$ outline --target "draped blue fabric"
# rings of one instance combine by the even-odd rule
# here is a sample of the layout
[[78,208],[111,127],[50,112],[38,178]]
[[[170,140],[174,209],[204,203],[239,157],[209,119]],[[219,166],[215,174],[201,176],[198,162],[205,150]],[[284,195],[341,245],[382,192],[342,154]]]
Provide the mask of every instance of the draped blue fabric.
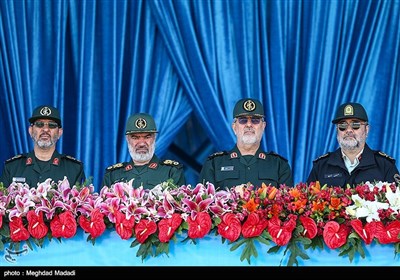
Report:
[[266,115],[267,126],[262,145],[265,150],[277,152],[289,160],[296,183],[305,181],[315,158],[337,147],[334,126],[330,123],[339,104],[349,101],[362,103],[369,114],[371,127],[367,142],[371,148],[380,150],[400,160],[400,109],[400,4],[400,0],[348,1],[324,0],[296,0],[292,1],[272,0],[217,0],[213,1],[171,0],[94,0],[90,1],[68,0],[2,0],[0,6],[0,133],[3,143],[0,147],[0,163],[16,154],[28,151],[32,146],[27,130],[29,117],[34,107],[46,103],[59,107],[63,120],[64,134],[58,145],[59,151],[72,155],[84,162],[86,176],[91,176],[98,190],[106,166],[130,159],[124,136],[126,119],[133,113],[146,112],[153,115],[159,129],[156,153],[161,157],[186,157],[183,162],[194,162],[195,171],[186,166],[190,184],[195,184],[198,170],[208,154],[214,151],[230,149],[236,140],[231,128],[233,106],[237,100],[244,97],[258,98],[263,102]]

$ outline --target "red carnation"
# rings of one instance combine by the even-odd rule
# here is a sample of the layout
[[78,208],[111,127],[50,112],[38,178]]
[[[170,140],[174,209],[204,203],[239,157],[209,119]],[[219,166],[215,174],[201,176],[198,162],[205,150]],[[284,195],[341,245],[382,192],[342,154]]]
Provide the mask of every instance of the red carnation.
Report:
[[23,225],[22,218],[18,217],[13,217],[10,221],[9,225],[10,229],[10,238],[11,238],[13,242],[17,242],[22,241],[29,239],[30,235],[28,231]]
[[180,215],[176,213],[174,213],[171,218],[166,218],[161,220],[158,224],[159,234],[159,238],[160,242],[169,242],[169,241],[175,232],[177,228],[181,225],[182,221],[182,219]]
[[202,238],[209,233],[209,232],[211,228],[212,222],[209,214],[205,212],[201,212],[197,213],[194,219],[192,217],[188,217],[187,221],[188,225],[188,236],[191,238]]
[[50,226],[52,233],[53,237],[59,238],[60,237],[66,238],[70,238],[74,236],[76,232],[77,228],[77,224],[73,214],[69,211],[67,211],[55,216],[51,222],[50,221]]
[[400,240],[398,236],[400,232],[400,221],[396,220],[396,221],[389,222],[385,227],[382,222],[374,222],[375,226],[375,236],[381,244],[386,244],[399,242]]
[[104,215],[101,213],[99,208],[96,208],[95,210],[91,212],[90,217],[87,218],[82,215],[79,218],[79,223],[82,228],[84,231],[89,233],[92,238],[95,238],[99,236],[105,231],[106,227],[105,223],[104,222]]
[[226,214],[222,216],[222,220],[220,224],[218,226],[218,233],[223,237],[227,239],[232,242],[236,241],[240,236],[241,232],[241,223],[239,219],[235,214],[231,213],[226,213]]
[[28,226],[29,233],[35,238],[40,239],[44,237],[45,237],[48,232],[48,228],[43,219],[43,212],[40,211],[37,215],[34,210],[30,210],[27,214]]
[[247,218],[242,227],[242,233],[244,238],[248,238],[255,237],[259,236],[268,225],[268,221],[264,218],[260,218],[257,212],[252,212]]
[[134,217],[132,216],[128,219],[127,219],[125,214],[119,211],[118,210],[115,214],[116,221],[115,226],[117,232],[120,237],[125,240],[129,239],[132,236],[135,223]]
[[353,220],[352,219],[350,223],[352,227],[360,237],[362,239],[363,239],[366,244],[370,244],[373,241],[375,229],[375,223],[367,223],[364,228],[361,220],[357,219]]
[[139,221],[135,228],[136,239],[137,239],[139,243],[144,243],[150,235],[156,232],[157,228],[157,226],[155,222],[151,220],[147,220],[143,219]]
[[338,225],[338,223],[334,221],[330,221],[326,223],[326,224],[323,231],[323,238],[327,246],[331,249],[335,249],[340,247],[346,243],[347,239],[348,232],[348,228],[343,224]]

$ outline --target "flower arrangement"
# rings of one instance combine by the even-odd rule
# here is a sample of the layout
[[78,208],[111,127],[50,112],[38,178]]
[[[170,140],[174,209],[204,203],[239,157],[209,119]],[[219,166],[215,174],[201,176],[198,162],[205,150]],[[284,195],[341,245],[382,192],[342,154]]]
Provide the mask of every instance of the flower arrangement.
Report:
[[255,242],[273,246],[269,248],[268,253],[274,253],[282,249],[289,256],[287,265],[298,265],[298,258],[308,259],[307,250],[326,246],[331,249],[338,249],[341,255],[348,255],[350,262],[358,252],[364,259],[364,246],[376,241],[381,244],[394,244],[395,255],[400,251],[400,187],[394,183],[382,182],[359,184],[353,188],[327,187],[315,182],[309,184],[299,183],[293,187],[281,186],[280,188],[264,185],[256,187],[249,183],[223,190],[215,190],[213,183],[197,184],[193,188],[189,185],[175,186],[172,181],[167,181],[150,190],[142,188],[133,188],[132,182],[118,183],[111,186],[104,186],[99,193],[94,192],[94,185],[88,184],[70,186],[67,179],[57,182],[48,179],[33,189],[26,184],[14,183],[7,187],[0,186],[0,250],[4,251],[5,243],[16,249],[24,242],[32,249],[34,245],[42,247],[46,238],[50,240],[73,237],[80,226],[88,235],[87,240],[95,244],[96,238],[102,235],[106,229],[115,230],[122,239],[133,239],[131,247],[140,246],[136,254],[143,261],[147,258],[169,253],[169,244],[177,239],[175,234],[186,234],[186,238],[181,242],[190,242],[194,243],[208,234],[220,235],[222,242],[228,242],[232,251],[242,248],[241,261],[246,260],[250,265],[252,257],[258,257]]

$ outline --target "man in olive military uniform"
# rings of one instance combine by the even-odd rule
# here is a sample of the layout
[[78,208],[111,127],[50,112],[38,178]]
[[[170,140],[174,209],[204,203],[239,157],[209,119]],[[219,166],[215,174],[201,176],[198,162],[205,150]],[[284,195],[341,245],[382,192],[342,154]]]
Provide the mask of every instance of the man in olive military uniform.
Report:
[[32,187],[36,187],[50,177],[56,184],[66,176],[71,186],[77,183],[80,184],[84,182],[85,178],[83,164],[75,158],[64,154],[60,154],[56,149],[56,144],[63,133],[59,111],[54,107],[46,105],[42,105],[34,109],[33,113],[29,120],[30,125],[28,129],[34,145],[33,150],[28,153],[17,155],[6,161],[0,180],[7,188],[12,182],[21,183],[25,183]]
[[132,180],[132,186],[136,188],[143,186],[144,189],[151,189],[157,185],[170,179],[178,186],[184,185],[186,183],[182,164],[172,160],[161,160],[154,154],[157,129],[153,117],[145,113],[141,113],[130,116],[127,122],[125,136],[131,157],[131,161],[127,162],[118,163],[106,168],[105,174],[102,182],[102,186],[110,186],[118,182],[128,182]]
[[368,135],[370,127],[368,123],[368,116],[363,106],[358,103],[344,103],[338,107],[335,117],[332,122],[336,127],[337,139],[340,147],[336,150],[321,156],[313,161],[313,166],[306,183],[319,181],[322,186],[326,184],[330,187],[336,186],[345,187],[349,186],[353,187],[358,184],[364,183],[368,181],[372,183],[375,181],[394,182],[399,178],[398,171],[394,159],[382,152],[373,150],[366,144],[366,139]]
[[279,188],[282,185],[293,186],[292,172],[287,160],[281,156],[273,152],[264,152],[260,147],[260,145],[266,125],[263,106],[257,99],[246,98],[238,101],[234,107],[232,128],[237,138],[235,146],[228,152],[220,152],[210,155],[202,167],[199,178],[202,183],[212,182],[217,189],[230,188],[238,185],[250,183],[256,187],[261,187],[262,183],[269,184]]

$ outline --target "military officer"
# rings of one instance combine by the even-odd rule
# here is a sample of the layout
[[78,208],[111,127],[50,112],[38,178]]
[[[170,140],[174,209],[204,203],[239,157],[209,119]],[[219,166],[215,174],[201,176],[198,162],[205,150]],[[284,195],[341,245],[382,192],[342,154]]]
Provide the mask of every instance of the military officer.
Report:
[[57,183],[66,176],[71,186],[77,183],[82,184],[85,179],[84,168],[82,162],[68,155],[60,154],[56,149],[56,144],[62,135],[63,131],[60,115],[58,109],[48,105],[42,105],[35,108],[29,120],[30,125],[28,129],[34,145],[33,150],[27,153],[18,155],[6,160],[0,180],[7,188],[12,182],[25,183],[32,187],[37,187],[38,183],[44,182],[48,178]]
[[133,179],[132,185],[136,188],[141,186],[145,189],[150,189],[163,182],[172,179],[174,184],[180,186],[186,183],[182,164],[173,160],[160,160],[155,154],[155,144],[157,131],[155,121],[151,115],[144,113],[139,113],[129,117],[127,122],[125,136],[131,158],[130,162],[123,162],[115,164],[106,168],[102,183],[102,186],[110,186],[118,182],[128,182]]
[[234,107],[232,128],[236,136],[236,145],[229,151],[218,152],[209,156],[202,167],[199,178],[202,183],[212,182],[216,188],[230,188],[238,185],[250,183],[256,187],[261,187],[262,183],[269,184],[279,188],[282,185],[293,186],[293,180],[290,166],[287,159],[273,152],[266,152],[261,149],[260,145],[266,125],[263,106],[259,100],[249,98],[245,98],[238,101]]
[[335,117],[332,122],[336,127],[337,140],[340,147],[333,152],[329,152],[313,161],[312,169],[307,180],[308,183],[319,181],[321,185],[346,187],[348,186],[353,187],[358,184],[368,182],[380,181],[387,182],[395,182],[399,176],[397,167],[393,158],[380,151],[372,150],[366,143],[366,139],[369,133],[370,128],[367,114],[364,108],[361,104],[348,102],[341,105],[337,109]]

